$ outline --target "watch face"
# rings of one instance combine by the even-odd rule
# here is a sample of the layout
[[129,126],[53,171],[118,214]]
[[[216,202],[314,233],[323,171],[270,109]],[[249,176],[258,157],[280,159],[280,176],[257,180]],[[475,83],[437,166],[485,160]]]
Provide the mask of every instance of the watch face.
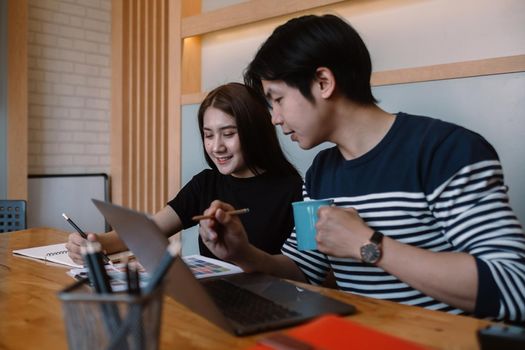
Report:
[[369,243],[364,245],[360,248],[361,257],[362,261],[373,264],[374,263],[375,263],[380,259],[381,255],[381,251],[378,245],[377,245],[373,243]]

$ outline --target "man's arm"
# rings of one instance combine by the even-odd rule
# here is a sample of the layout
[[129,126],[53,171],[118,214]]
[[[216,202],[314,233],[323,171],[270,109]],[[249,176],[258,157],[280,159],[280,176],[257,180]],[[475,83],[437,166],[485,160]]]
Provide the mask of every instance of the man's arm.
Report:
[[383,241],[383,256],[377,265],[401,280],[435,299],[469,312],[474,312],[478,287],[478,275],[474,257],[466,253],[434,252],[404,244],[386,237]]
[[[473,257],[464,253],[436,253],[401,243],[386,237],[383,240],[383,254],[377,265],[399,279],[426,294],[436,299],[470,312],[474,311],[477,287],[477,274],[476,265]],[[361,260],[359,248],[368,242],[373,233],[372,229],[365,224],[354,209],[348,208],[325,207],[319,211],[318,232],[318,250],[330,256],[345,257]]]
[[[455,210],[455,216],[447,215],[448,211],[442,210],[438,219],[443,221],[443,233],[458,252],[435,252],[401,243],[387,237],[383,239],[383,256],[377,265],[407,284],[436,299],[469,312],[474,312],[480,316],[488,316],[515,321],[525,321],[525,238],[522,228],[509,206],[505,188],[493,179],[487,170],[486,181],[480,184],[480,175],[475,173],[476,186],[480,189],[474,195],[472,190],[464,196],[478,199],[463,211]],[[319,210],[318,233],[317,237],[319,250],[328,255],[360,259],[359,248],[372,237],[373,230],[365,224],[353,208],[327,208]],[[449,205],[447,201],[443,201],[443,206]],[[458,192],[456,187],[451,190]],[[464,175],[460,180],[465,181]]]

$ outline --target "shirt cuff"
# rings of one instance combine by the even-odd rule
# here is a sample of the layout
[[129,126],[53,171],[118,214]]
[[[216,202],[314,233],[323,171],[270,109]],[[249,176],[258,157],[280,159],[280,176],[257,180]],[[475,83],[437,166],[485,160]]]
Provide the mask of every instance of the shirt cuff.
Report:
[[477,296],[474,314],[478,317],[497,317],[499,312],[501,295],[498,287],[486,262],[476,257],[475,257],[478,273],[478,285]]

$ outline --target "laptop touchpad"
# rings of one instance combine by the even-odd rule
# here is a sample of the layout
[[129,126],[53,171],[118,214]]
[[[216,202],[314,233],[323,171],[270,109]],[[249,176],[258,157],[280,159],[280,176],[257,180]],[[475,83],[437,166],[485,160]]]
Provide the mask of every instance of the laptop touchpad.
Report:
[[284,305],[289,303],[304,302],[308,294],[305,290],[292,284],[274,277],[260,274],[242,274],[240,275],[232,276],[227,280],[230,282],[260,295]]

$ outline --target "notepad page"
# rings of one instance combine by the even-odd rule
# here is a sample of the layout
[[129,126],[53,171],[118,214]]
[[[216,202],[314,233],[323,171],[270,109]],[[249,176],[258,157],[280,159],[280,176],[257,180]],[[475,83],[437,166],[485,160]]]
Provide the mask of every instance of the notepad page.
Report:
[[55,244],[35,247],[23,249],[13,250],[13,254],[18,255],[29,257],[52,262],[73,267],[82,267],[82,265],[79,265],[72,261],[70,257],[68,256],[66,247],[64,242],[59,244]]

